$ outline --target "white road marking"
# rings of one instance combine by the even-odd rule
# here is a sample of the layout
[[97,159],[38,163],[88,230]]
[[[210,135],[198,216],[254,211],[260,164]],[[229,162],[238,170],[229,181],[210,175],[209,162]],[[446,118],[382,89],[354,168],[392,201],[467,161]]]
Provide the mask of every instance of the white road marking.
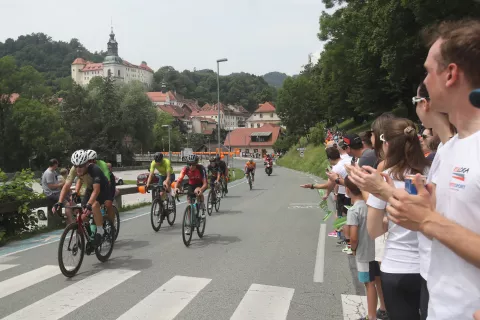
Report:
[[344,320],[356,320],[367,315],[367,303],[366,296],[346,295],[342,294],[341,297],[342,301],[343,317]]
[[[57,242],[61,239],[59,238],[51,241],[47,242],[31,247],[19,250],[0,256],[0,258],[6,257],[12,255],[23,252],[46,245]],[[124,222],[142,217],[150,214],[150,210],[149,212],[142,213],[133,217],[121,220],[121,222]],[[229,189],[236,187],[247,182],[248,181],[243,181],[239,183],[232,186],[229,186]],[[185,202],[181,202],[177,205],[185,204],[187,202],[183,201]]]
[[47,265],[42,267],[25,273],[11,278],[7,280],[0,282],[0,299],[21,290],[50,278],[59,274],[60,270],[58,266]]
[[188,305],[201,290],[210,283],[211,279],[180,276],[175,276],[141,301],[117,319],[118,320],[142,319],[172,320]]
[[294,289],[289,288],[272,286],[256,284],[252,284],[235,311],[230,320],[252,320],[256,319],[261,320],[282,320],[286,319],[292,298],[294,293]]
[[14,267],[19,265],[5,264],[0,264],[0,272]]
[[318,241],[317,252],[314,273],[314,282],[323,282],[324,278],[324,268],[325,248],[326,226],[326,224],[321,224],[320,229]]
[[140,272],[140,271],[125,270],[119,269],[114,269],[110,270],[103,270],[92,276],[88,277],[65,288],[14,313],[2,319],[7,320],[13,319],[18,320],[24,319],[49,320],[56,320],[61,318],[123,282]]
[[19,257],[15,256],[12,255],[7,257],[5,256],[6,257],[2,256],[0,258],[0,263],[5,263],[16,259]]

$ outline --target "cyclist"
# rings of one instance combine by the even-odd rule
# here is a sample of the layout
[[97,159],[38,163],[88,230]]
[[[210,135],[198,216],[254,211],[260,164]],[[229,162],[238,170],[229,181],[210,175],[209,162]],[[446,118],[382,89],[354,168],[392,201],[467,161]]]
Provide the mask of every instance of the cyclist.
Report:
[[[199,160],[197,156],[192,154],[187,157],[187,166],[183,168],[178,179],[176,183],[176,189],[180,189],[182,185],[183,178],[187,175],[189,179],[187,189],[188,187],[188,194],[191,196],[195,194],[199,197],[199,201],[202,210],[199,210],[200,217],[205,219],[205,209],[203,193],[207,188],[207,180],[206,171],[203,165],[198,164]],[[186,233],[189,234],[190,230],[187,230]]]
[[[95,226],[96,224],[96,233],[94,237],[94,245],[98,246],[101,242],[102,237],[104,232],[103,227],[103,218],[100,209],[100,205],[111,199],[111,193],[109,189],[108,181],[100,168],[96,165],[94,163],[88,162],[88,156],[86,150],[77,150],[72,154],[71,161],[73,165],[74,175],[69,175],[60,193],[59,202],[54,205],[54,211],[55,211],[62,207],[64,198],[70,189],[72,183],[75,176],[82,177],[88,174],[91,178],[91,185],[87,185],[85,196],[82,202],[82,206],[89,211],[93,211]],[[78,179],[77,184],[81,184],[82,180]]]
[[250,158],[245,165],[244,171],[246,176],[249,174],[251,174],[252,178],[252,183],[254,182],[254,178],[255,174],[256,164],[253,159],[254,158]]
[[[216,185],[220,182],[221,175],[219,165],[218,166],[216,157],[214,157],[210,159],[210,163],[207,168],[207,174],[209,178],[210,186],[211,190],[215,190]],[[213,192],[213,199],[215,200],[216,196],[216,192]],[[209,202],[208,206],[212,205]]]
[[[111,189],[112,182],[111,181],[110,177],[111,173],[109,169],[107,164],[102,160],[98,160],[97,158],[97,154],[94,150],[88,149],[90,150],[86,150],[88,163],[91,164],[95,164],[99,167],[106,178],[109,184],[109,189]],[[107,213],[108,216],[112,222],[115,221],[115,213],[113,207],[113,197],[111,197],[111,199],[105,201],[105,206]],[[115,181],[113,181],[113,184],[115,184]]]
[[222,178],[224,179],[224,183],[225,193],[228,194],[228,185],[227,181],[229,171],[227,166],[224,160],[221,159],[219,155],[216,155],[216,160],[218,168]]
[[[155,169],[160,173],[160,179],[159,184],[163,184],[167,193],[169,200],[169,209],[173,209],[173,205],[171,200],[171,190],[170,186],[172,181],[175,181],[175,175],[172,168],[171,163],[169,159],[164,158],[164,156],[160,151],[154,154],[154,159],[151,163],[150,167],[150,171],[146,186],[147,190],[154,175]],[[152,192],[152,202],[155,196]]]

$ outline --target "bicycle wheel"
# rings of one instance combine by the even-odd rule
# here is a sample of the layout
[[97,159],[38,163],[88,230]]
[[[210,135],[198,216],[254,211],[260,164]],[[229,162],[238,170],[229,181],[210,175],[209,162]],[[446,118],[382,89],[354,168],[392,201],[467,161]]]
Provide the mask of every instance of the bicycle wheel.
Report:
[[217,198],[215,204],[214,202],[215,210],[216,212],[220,212],[219,211],[220,206],[221,198]]
[[162,204],[160,199],[156,198],[155,198],[152,203],[151,210],[151,223],[152,227],[155,232],[158,232],[160,228],[162,223],[161,216],[163,208]]
[[213,207],[215,204],[213,200],[213,196],[215,191],[211,189],[208,195],[207,202],[207,214],[211,216],[213,209]]
[[174,223],[176,218],[176,202],[174,197],[171,197],[169,201],[169,204],[172,204],[172,210],[168,210],[167,221],[171,227]]
[[222,198],[226,196],[226,182],[225,178],[222,178],[221,181],[221,185],[220,185],[222,196],[221,196]]
[[[62,234],[59,244],[58,253],[58,261],[60,269],[63,275],[67,277],[73,277],[77,273],[80,268],[83,261],[84,256],[85,252],[85,239],[83,233],[78,231],[78,225],[76,222],[67,226]],[[64,256],[63,252],[63,248],[66,243],[67,245],[67,251],[72,254],[73,257],[78,257],[78,262],[72,264],[70,263],[66,264],[63,260]]]
[[251,177],[252,176],[248,175],[248,181],[250,189],[251,191],[252,189],[252,182]]
[[113,209],[115,213],[115,219],[114,223],[115,229],[115,235],[114,240],[116,240],[118,236],[120,228],[120,217],[118,209],[115,205],[113,205]]
[[197,229],[197,233],[200,239],[201,238],[202,238],[204,234],[206,223],[206,218],[207,217],[203,218],[198,217],[199,221]]
[[[193,231],[191,227],[192,225],[191,205],[188,205],[185,210],[182,225],[182,236],[184,244],[188,247],[190,244],[192,237]],[[189,235],[185,234],[188,228],[190,231]]]
[[102,242],[99,246],[95,248],[95,254],[97,258],[100,262],[106,262],[110,257],[113,250],[115,240],[115,236],[116,232],[114,225],[108,217],[104,217],[103,222],[104,233],[102,237]]

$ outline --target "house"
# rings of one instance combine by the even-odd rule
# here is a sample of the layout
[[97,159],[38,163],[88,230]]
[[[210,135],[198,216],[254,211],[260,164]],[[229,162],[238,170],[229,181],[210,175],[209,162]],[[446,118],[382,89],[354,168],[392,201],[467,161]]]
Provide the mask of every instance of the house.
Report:
[[238,152],[242,155],[247,157],[251,156],[258,157],[262,156],[267,153],[273,153],[273,146],[280,136],[281,128],[279,125],[271,124],[268,123],[258,128],[238,128],[230,132],[226,137],[224,145],[228,147],[233,151]]
[[192,125],[192,133],[199,133],[207,135],[211,135],[212,134],[214,129],[217,127],[217,123],[213,119],[196,116],[194,116],[190,118]]
[[272,102],[266,102],[260,105],[255,111],[246,121],[246,128],[259,128],[266,124],[273,124],[280,125],[281,121],[276,112],[276,108]]
[[245,122],[249,115],[248,111],[242,106],[231,105],[225,106],[223,103],[211,105],[207,103],[202,108],[199,112],[195,113],[193,115],[215,120],[217,123],[219,120],[218,111],[220,107],[220,127],[228,131],[231,131],[237,128],[245,126]]
[[112,28],[109,40],[107,44],[107,55],[102,63],[95,63],[87,61],[80,57],[74,60],[72,64],[71,75],[73,80],[77,83],[83,86],[87,85],[95,77],[106,77],[111,76],[115,81],[127,83],[133,81],[140,81],[147,87],[151,86],[153,82],[153,71],[144,61],[139,65],[134,65],[119,57],[118,52],[118,43],[115,38],[115,35]]

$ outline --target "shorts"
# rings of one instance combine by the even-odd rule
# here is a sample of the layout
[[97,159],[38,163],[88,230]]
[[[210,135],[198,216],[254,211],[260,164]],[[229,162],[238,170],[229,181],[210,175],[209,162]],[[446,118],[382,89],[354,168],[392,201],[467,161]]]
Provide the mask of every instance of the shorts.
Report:
[[187,194],[190,198],[191,197],[195,196],[195,192],[194,194],[195,189],[200,188],[204,185],[200,184],[197,184],[193,185],[189,184],[187,186]]
[[359,262],[357,261],[358,278],[359,282],[364,283],[369,283],[375,280],[375,276],[374,275],[373,277],[371,265],[372,267],[372,262]]
[[255,169],[253,168],[247,168],[246,173],[246,174],[251,173],[253,176],[255,172]]
[[349,209],[345,208],[345,205],[349,206],[351,203],[351,199],[346,197],[346,195],[344,194],[338,194],[337,197],[337,217],[342,217],[342,216],[347,214],[348,210]]
[[[167,178],[167,176],[160,176],[159,183],[159,185],[163,185],[163,183]],[[175,175],[176,174],[172,173],[170,175],[170,180],[171,182],[175,181]]]
[[[106,188],[101,188],[100,192],[97,197],[96,201],[101,205],[102,205],[107,201],[113,201],[113,196],[111,190],[112,189],[108,187]],[[82,205],[85,205],[89,200],[93,191],[91,188],[90,190],[86,190],[85,194],[82,199]]]

